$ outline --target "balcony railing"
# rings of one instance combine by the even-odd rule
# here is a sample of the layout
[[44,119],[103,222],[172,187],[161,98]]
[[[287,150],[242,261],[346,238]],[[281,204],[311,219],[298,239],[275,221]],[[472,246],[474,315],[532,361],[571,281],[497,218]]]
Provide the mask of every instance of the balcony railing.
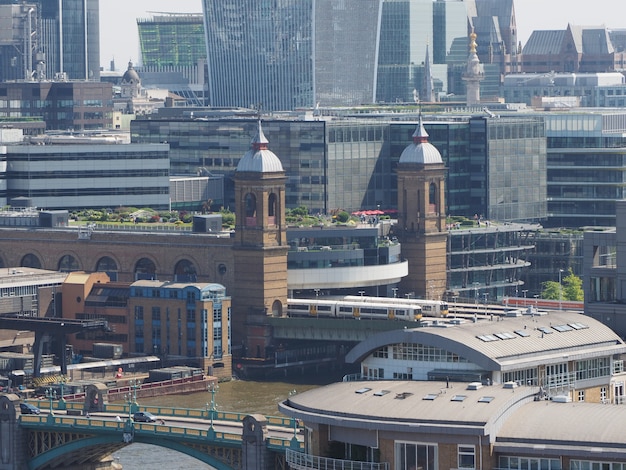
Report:
[[316,456],[287,449],[286,452],[286,460],[290,467],[297,470],[304,469],[335,470],[389,470],[389,463],[377,463],[335,459]]

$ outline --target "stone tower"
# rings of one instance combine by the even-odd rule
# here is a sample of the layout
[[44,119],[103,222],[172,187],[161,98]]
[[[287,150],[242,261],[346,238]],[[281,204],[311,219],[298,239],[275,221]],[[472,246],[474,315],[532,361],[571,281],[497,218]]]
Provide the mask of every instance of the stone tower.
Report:
[[264,321],[266,316],[281,316],[286,313],[287,295],[287,245],[285,218],[285,173],[278,157],[268,149],[268,143],[259,121],[258,128],[250,149],[239,162],[234,176],[236,217],[235,237],[233,247],[234,252],[235,286],[232,296],[232,335],[233,355],[265,358],[265,348],[269,345],[270,333]]
[[428,135],[424,128],[421,115],[418,126],[413,135],[413,142],[402,152],[397,169],[398,179],[398,223],[397,232],[402,244],[402,253],[409,263],[409,275],[402,280],[401,287],[403,293],[415,292],[416,297],[432,299],[441,299],[446,289],[446,254],[447,236],[445,206],[445,190],[444,183],[446,170],[440,153],[428,140]]
[[468,59],[467,66],[462,78],[466,83],[466,102],[467,106],[475,106],[480,104],[480,83],[484,78],[484,74],[483,67],[478,57],[477,52],[476,34],[473,30],[470,36],[470,52]]

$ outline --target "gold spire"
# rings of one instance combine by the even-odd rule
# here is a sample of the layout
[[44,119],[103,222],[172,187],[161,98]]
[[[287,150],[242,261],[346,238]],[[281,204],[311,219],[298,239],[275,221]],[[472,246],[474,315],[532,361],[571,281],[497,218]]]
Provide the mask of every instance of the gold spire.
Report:
[[471,54],[475,54],[477,50],[477,45],[476,41],[477,35],[474,31],[474,29],[472,29],[472,31],[470,35],[470,52]]

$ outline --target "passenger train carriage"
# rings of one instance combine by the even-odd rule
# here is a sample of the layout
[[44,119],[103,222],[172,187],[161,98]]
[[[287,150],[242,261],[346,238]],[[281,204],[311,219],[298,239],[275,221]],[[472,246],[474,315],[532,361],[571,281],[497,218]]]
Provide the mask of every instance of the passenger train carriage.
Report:
[[340,318],[373,319],[415,321],[419,321],[422,315],[422,310],[420,306],[412,305],[413,306],[394,305],[383,303],[384,299],[376,299],[380,302],[366,301],[319,299],[288,299],[287,314],[291,317],[298,317],[309,316],[325,318]]
[[420,307],[422,311],[422,315],[428,317],[439,317],[437,318],[447,317],[449,310],[448,303],[444,301],[419,299],[395,298],[386,298],[363,296],[345,296],[343,299],[347,301],[380,302],[387,304]]

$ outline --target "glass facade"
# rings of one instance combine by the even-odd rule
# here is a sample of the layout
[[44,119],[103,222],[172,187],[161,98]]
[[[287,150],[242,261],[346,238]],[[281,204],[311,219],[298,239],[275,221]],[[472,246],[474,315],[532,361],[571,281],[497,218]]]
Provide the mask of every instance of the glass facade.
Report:
[[[276,120],[263,121],[264,131],[270,141],[270,148],[280,158],[287,175],[286,202],[289,209],[304,205],[312,213],[329,213],[334,210],[393,209],[397,206],[397,183],[395,171],[401,153],[411,141],[417,121],[393,122],[382,119],[353,119],[320,121]],[[432,143],[440,152],[448,170],[446,188],[447,214],[470,216],[481,214],[493,220],[520,221],[538,221],[546,217],[545,160],[545,142],[543,122],[539,119],[530,118],[490,120],[476,117],[452,121],[429,121],[424,124]],[[225,175],[225,206],[234,207],[234,191],[230,180],[241,156],[247,151],[257,123],[251,119],[136,119],[131,124],[131,140],[137,143],[151,143],[166,142],[170,143],[171,171],[172,175],[197,174],[202,167],[212,173]]]
[[318,102],[328,105],[353,105],[372,101],[374,93],[376,45],[379,0],[218,0],[203,0],[203,8],[205,16],[209,79],[209,99],[212,106],[227,106],[260,107],[264,110],[290,110],[302,107],[312,107]]
[[93,145],[30,145],[5,147],[7,164],[8,198],[21,197],[32,198],[34,206],[52,209],[77,209],[127,206],[160,208],[165,209],[169,207],[169,162],[167,145]]
[[202,14],[178,14],[170,13],[156,15],[149,19],[138,19],[137,24],[141,49],[142,63],[143,67],[162,67],[195,66],[198,60],[206,58],[206,47]]
[[99,80],[100,73],[99,24],[99,0],[33,0],[40,6],[42,30],[40,35],[41,49],[45,54],[46,64],[46,76],[53,79],[57,73],[63,72],[67,74],[67,78],[79,80]]
[[465,2],[445,0],[440,0],[433,3],[433,63],[438,64],[453,64],[466,63],[469,51],[468,47],[467,16],[467,10]]
[[616,226],[615,201],[626,198],[626,139],[623,134],[626,130],[626,112],[607,111],[606,113],[546,113],[548,153],[547,171],[548,187],[548,205],[549,217],[546,226],[555,227]]

